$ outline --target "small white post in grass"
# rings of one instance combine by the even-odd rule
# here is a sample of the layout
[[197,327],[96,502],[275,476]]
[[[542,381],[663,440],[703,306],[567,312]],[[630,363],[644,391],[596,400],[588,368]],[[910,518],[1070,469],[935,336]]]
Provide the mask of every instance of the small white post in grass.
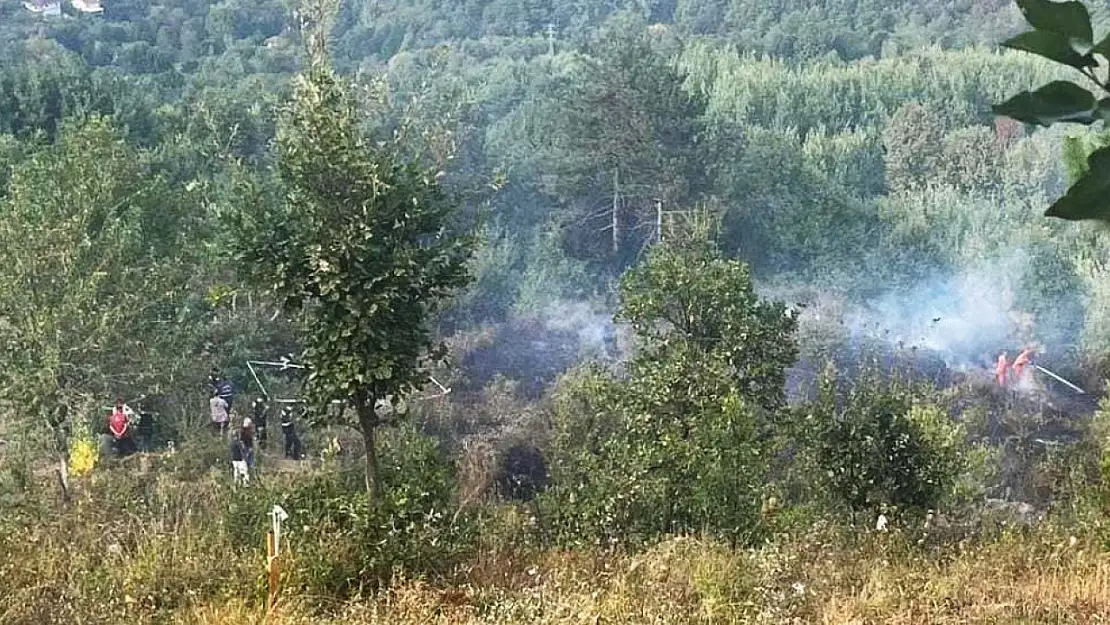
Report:
[[280,566],[278,557],[280,552],[281,523],[289,518],[288,513],[279,505],[275,504],[270,514],[273,528],[267,534],[267,564],[269,585],[267,616],[272,613],[277,599],[278,585],[280,578]]
[[289,518],[288,514],[280,505],[274,504],[270,515],[272,520],[272,528],[274,536],[274,557],[279,556],[280,546],[280,537],[281,523]]

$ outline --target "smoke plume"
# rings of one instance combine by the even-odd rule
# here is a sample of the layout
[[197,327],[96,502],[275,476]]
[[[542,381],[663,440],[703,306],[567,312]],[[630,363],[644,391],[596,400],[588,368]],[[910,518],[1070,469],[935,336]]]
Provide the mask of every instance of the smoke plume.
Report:
[[[906,287],[887,290],[879,296],[858,303],[837,298],[812,287],[802,290],[778,289],[767,293],[773,297],[794,296],[799,310],[800,340],[803,356],[813,353],[813,344],[860,346],[861,342],[887,344],[891,349],[918,351],[943,360],[948,369],[962,371],[988,369],[1002,351],[1008,351],[1011,359],[1026,346],[1035,346],[1038,354],[1055,359],[1064,357],[1075,344],[1075,327],[1082,322],[1082,310],[1075,310],[1071,302],[1047,301],[1045,295],[1026,291],[1026,279],[1032,268],[1029,254],[1019,250],[1008,253],[1007,258],[980,263],[960,271],[937,274]],[[1038,318],[1033,311],[1042,311]]]

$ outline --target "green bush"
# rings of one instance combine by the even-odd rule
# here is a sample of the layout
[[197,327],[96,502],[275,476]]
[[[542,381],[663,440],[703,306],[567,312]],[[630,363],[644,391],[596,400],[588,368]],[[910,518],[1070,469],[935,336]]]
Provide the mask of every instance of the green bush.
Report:
[[698,388],[669,407],[658,401],[659,395],[669,395],[672,384],[651,393],[652,380],[634,379],[626,383],[615,382],[591,371],[566,380],[556,416],[552,469],[553,489],[540,495],[541,515],[557,541],[575,543],[647,542],[666,534],[706,531],[740,542],[757,528],[760,490],[765,474],[755,437],[756,413],[735,392],[715,396],[724,385],[708,371],[685,371],[691,377],[675,376],[670,381],[685,381]]
[[385,498],[378,506],[371,506],[364,490],[362,473],[356,466],[314,475],[291,488],[280,500],[290,515],[286,543],[293,552],[294,568],[291,574],[294,586],[310,594],[347,596],[388,584],[394,576],[435,578],[447,575],[471,552],[476,538],[470,518],[457,509],[455,468],[433,440],[406,426],[388,432],[382,439],[381,467]]
[[754,293],[747,268],[740,262],[723,259],[706,240],[692,239],[655,248],[645,263],[624,276],[619,316],[631,323],[638,347],[622,378],[598,369],[586,369],[565,379],[557,396],[551,460],[552,490],[539,498],[544,519],[559,541],[607,543],[648,541],[670,533],[707,531],[735,542],[743,542],[758,529],[760,493],[766,470],[761,454],[763,436],[778,420],[784,397],[784,371],[794,358],[794,319],[778,304],[761,301]]
[[919,394],[890,382],[866,375],[855,381],[846,392],[838,395],[834,371],[830,369],[825,372],[819,399],[805,408],[796,432],[817,471],[816,480],[837,505],[842,505],[854,512],[875,512],[886,506],[917,512],[938,509],[954,495],[959,478],[968,467],[973,455],[962,427],[937,406],[926,401]]
[[1053,487],[1054,511],[1058,521],[1087,529],[1092,529],[1105,545],[1110,545],[1110,516],[1107,512],[1110,508],[1110,399],[1104,397],[1100,402],[1097,411],[1083,424],[1081,437],[1073,444],[1064,446],[1058,451]]

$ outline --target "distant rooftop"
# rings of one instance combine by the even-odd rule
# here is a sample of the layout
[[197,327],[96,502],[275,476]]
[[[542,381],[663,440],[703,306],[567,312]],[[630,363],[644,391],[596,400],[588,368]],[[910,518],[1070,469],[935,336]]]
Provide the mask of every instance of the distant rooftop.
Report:
[[86,13],[99,13],[104,11],[101,0],[71,0],[72,6],[77,10]]
[[26,0],[23,4],[26,9],[36,13],[40,13],[44,15],[53,16],[57,16],[61,15],[61,4],[60,0]]

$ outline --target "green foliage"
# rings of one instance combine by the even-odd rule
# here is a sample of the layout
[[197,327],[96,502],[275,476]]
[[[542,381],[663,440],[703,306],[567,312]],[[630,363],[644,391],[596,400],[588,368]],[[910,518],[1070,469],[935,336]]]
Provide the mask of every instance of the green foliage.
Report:
[[886,167],[886,181],[892,192],[900,192],[925,186],[943,161],[942,142],[945,132],[942,118],[935,110],[917,103],[908,103],[898,108],[891,116],[883,133],[884,159]]
[[793,321],[781,305],[762,302],[755,296],[744,264],[723,259],[706,240],[693,240],[655,247],[642,265],[629,271],[622,283],[619,317],[630,322],[639,346],[624,378],[589,369],[561,384],[552,455],[553,490],[541,499],[552,507],[545,513],[563,540],[630,541],[650,540],[666,533],[706,530],[742,542],[757,530],[760,493],[765,466],[757,433],[770,422],[782,402],[784,371],[794,360]]
[[[969,41],[995,41],[1012,30],[1007,8],[999,0],[984,4],[826,2],[820,11],[795,0],[768,5],[746,0],[642,3],[597,7],[577,2],[539,2],[516,8],[501,2],[349,3],[340,8],[332,41],[338,64],[379,113],[362,125],[404,136],[403,154],[422,153],[444,166],[440,184],[454,192],[482,187],[502,171],[509,181],[488,203],[508,237],[498,237],[499,268],[477,284],[452,319],[476,312],[498,319],[542,305],[548,258],[565,263],[573,296],[611,290],[613,277],[634,260],[654,232],[656,199],[669,211],[710,199],[727,213],[723,248],[744,258],[759,278],[821,279],[842,286],[880,270],[887,281],[920,274],[918,245],[877,231],[875,199],[887,192],[881,132],[900,105],[913,101],[939,112],[943,135],[937,174],[924,176],[926,185],[948,180],[969,196],[998,192],[994,158],[1007,163],[997,175],[1028,190],[1057,193],[1055,159],[1025,149],[1020,163],[1004,149],[975,160],[973,145],[988,132],[983,111],[1006,94],[1060,78],[1050,62],[1031,55],[962,47]],[[4,71],[11,96],[0,121],[22,136],[53,127],[58,116],[110,112],[134,141],[158,151],[158,168],[171,182],[188,184],[211,205],[235,208],[223,181],[231,158],[260,173],[269,163],[274,130],[273,103],[284,98],[289,79],[300,64],[289,3],[231,1],[215,6],[188,1],[174,7],[129,0],[112,4],[104,15],[52,21],[37,20],[15,4],[6,11]],[[597,148],[620,147],[627,169],[616,182]],[[862,258],[856,251],[877,240],[892,241]],[[614,198],[620,254],[612,254]],[[204,244],[208,251],[223,250],[223,237]],[[282,193],[266,179],[268,198]],[[526,288],[505,287],[523,277]]]
[[[385,399],[396,401],[428,382],[424,361],[439,358],[430,328],[431,314],[442,299],[469,282],[468,263],[474,244],[455,219],[457,206],[439,186],[436,173],[400,159],[397,151],[374,142],[363,133],[360,113],[350,86],[331,69],[322,48],[314,48],[310,70],[296,81],[294,100],[278,132],[279,173],[287,194],[283,206],[262,202],[246,232],[244,262],[269,285],[287,307],[305,319],[304,360],[311,370],[307,390],[320,406],[339,398],[353,406],[367,445],[367,490],[377,499],[373,435],[381,421],[375,405]],[[327,15],[321,13],[314,38],[326,36]]]
[[872,379],[863,378],[853,383],[846,396],[838,397],[834,372],[830,369],[825,372],[819,399],[806,409],[796,431],[808,454],[812,454],[817,470],[815,476],[834,500],[851,510],[877,512],[883,505],[918,512],[938,509],[951,500],[954,487],[968,466],[970,449],[962,429],[940,408],[916,398],[907,390]]
[[157,352],[171,336],[155,323],[158,315],[181,301],[191,260],[190,249],[181,240],[202,217],[187,196],[148,170],[142,153],[129,146],[107,120],[95,118],[86,123],[65,125],[56,144],[33,151],[13,167],[7,196],[0,201],[0,240],[7,256],[0,271],[0,301],[4,312],[0,324],[0,349],[7,364],[0,376],[0,390],[6,399],[21,404],[25,415],[64,417],[71,410],[85,409],[90,393],[106,397],[137,392],[142,384],[164,379],[163,372],[147,369],[147,354]]
[[801,149],[806,165],[825,176],[829,184],[843,188],[860,197],[869,197],[882,194],[886,188],[886,174],[880,134],[871,128],[831,132],[821,126],[806,134]]
[[532,254],[517,283],[517,290],[513,311],[517,315],[526,316],[539,314],[553,303],[562,300],[572,301],[585,299],[590,295],[589,286],[591,281],[587,266],[583,262],[568,258],[559,245],[558,234],[554,232],[539,232],[531,243]]
[[[470,251],[470,239],[452,234],[450,216],[454,206],[436,186],[434,173],[421,170],[414,164],[394,164],[389,154],[374,150],[357,129],[357,114],[343,82],[326,69],[317,67],[300,85],[296,103],[282,135],[281,173],[291,191],[287,207],[274,217],[274,236],[266,247],[275,257],[276,288],[293,307],[306,302],[320,331],[311,337],[306,355],[314,370],[313,381],[321,397],[366,395],[374,399],[422,385],[424,379],[415,365],[430,342],[425,320],[435,301],[466,282],[465,262]],[[265,250],[258,250],[259,262],[270,261]]]
[[[623,385],[596,372],[563,381],[551,461],[552,488],[539,496],[544,518],[559,542],[604,544],[649,541],[669,533],[707,531],[740,541],[750,538],[758,523],[759,493],[765,471],[755,440],[756,416],[734,393],[724,396],[728,385],[719,372],[697,367],[697,360],[690,358],[659,371],[651,381],[642,377]],[[666,388],[649,388],[651,383],[672,375]],[[661,396],[678,388],[688,396]],[[653,390],[648,398],[636,395]],[[703,375],[701,379],[686,378],[695,374]]]
[[[290,587],[303,595],[351,595],[401,576],[441,578],[476,552],[475,529],[459,501],[481,499],[492,477],[479,452],[521,438],[546,449],[555,483],[526,513],[563,543],[641,542],[672,532],[710,532],[740,543],[764,532],[776,511],[769,492],[789,500],[773,528],[788,527],[830,499],[846,509],[951,507],[954,498],[982,496],[985,457],[930,399],[875,383],[808,407],[796,423],[783,416],[784,372],[799,350],[811,362],[852,350],[854,328],[840,321],[860,306],[970,273],[1001,275],[1014,292],[998,296],[1056,356],[1069,361],[1081,340],[1084,361],[1105,366],[1110,334],[1110,242],[1057,221],[1030,223],[1037,206],[1075,184],[1058,209],[1074,217],[1106,201],[1106,96],[1062,79],[1077,68],[1103,84],[1110,39],[1079,3],[1019,2],[1034,30],[1007,43],[1030,54],[976,47],[1014,35],[1009,2],[810,0],[392,0],[343,2],[334,16],[293,10],[286,0],[113,1],[102,15],[45,20],[12,3],[0,4],[0,353],[5,359],[0,427],[0,501],[14,520],[0,523],[0,577],[19,576],[0,613],[21,622],[172,621],[168,612],[234,595],[260,603],[262,539],[274,500],[292,510]],[[315,401],[347,400],[320,421],[356,425],[365,438],[371,482],[387,487],[375,503],[361,496],[344,454],[328,455],[326,471],[271,472],[267,457],[251,490],[230,489],[224,440],[189,435],[205,422],[201,377],[214,364],[246,387],[245,360],[306,350]],[[105,395],[158,392],[179,450],[151,475],[124,463],[96,467],[65,514],[55,512],[40,462],[50,438],[17,419],[49,417],[64,445],[64,417],[100,424]],[[435,355],[437,331],[462,348],[450,396],[419,405],[445,415],[424,425],[466,444],[474,473],[461,488],[450,459],[414,430],[377,427],[402,416],[378,404],[420,387]],[[636,334],[635,355],[613,369],[578,368],[556,388],[550,432],[540,418],[549,381],[585,357],[578,324],[615,295],[616,276],[638,262],[621,283],[621,317]],[[1036,432],[996,448],[1020,493],[1062,492],[1029,450]],[[669,238],[690,206],[710,206],[722,216],[719,254],[703,243]],[[782,307],[755,298],[753,282],[766,292],[804,293],[812,323],[799,338]],[[475,558],[475,588],[488,588],[488,574],[523,580],[531,562],[515,552],[506,571],[484,571],[495,558]],[[494,215],[475,255],[463,221],[487,210]],[[1058,122],[1078,122],[1097,131],[1068,139],[1061,168]],[[510,395],[477,388],[501,369],[516,383]],[[514,533],[497,547],[543,538],[520,525],[491,531]],[[997,111],[1013,118],[990,125],[989,104],[1025,91]],[[749,598],[708,585],[715,602],[743,603]],[[630,594],[645,588],[640,564],[629,567]],[[317,54],[324,38],[334,47],[336,73]],[[768,590],[811,602],[788,581]],[[311,40],[307,56],[295,45],[301,20]],[[119,552],[100,550],[106,535],[123,534]],[[650,248],[659,207],[665,245]],[[310,451],[322,430],[304,432]]]
[[482,245],[477,246],[471,266],[471,272],[474,277],[474,287],[460,295],[446,315],[449,319],[467,322],[501,321],[506,318],[517,296],[516,284],[519,279],[519,265],[522,253],[521,247],[508,231],[499,227],[487,227],[478,235]]
[[[1110,96],[1110,76],[1100,77],[1099,70],[1110,71],[1110,34],[1096,44],[1088,9],[1080,1],[1056,2],[1050,0],[1017,0],[1027,21],[1036,29],[1004,42],[1004,46],[1032,53],[1077,69],[1088,79],[1089,83],[1081,84],[1065,81],[1055,81],[1032,92],[1023,92],[994,108],[996,114],[1010,117],[1027,123],[1045,126],[1063,122],[1090,124],[1110,122],[1110,97],[1099,98],[1090,91],[1091,85],[1105,96]],[[1045,215],[1070,220],[1110,220],[1110,149],[1102,148],[1091,152],[1080,169],[1082,173],[1071,185],[1065,194],[1048,208]]]
[[742,262],[723,258],[713,244],[696,236],[690,240],[679,239],[653,249],[644,263],[626,274],[622,280],[620,306],[617,318],[630,324],[639,342],[645,366],[653,360],[668,361],[672,349],[678,359],[695,356],[727,371],[741,398],[772,411],[783,404],[784,369],[793,362],[796,352],[793,336],[795,321],[782,304],[762,301],[755,296],[749,271]]
[[1091,492],[1097,499],[1100,507],[1104,509],[1110,499],[1110,400],[1103,398],[1100,402],[1098,408],[1086,426],[1085,436],[1083,442],[1084,451],[1088,454],[1086,460],[1093,460],[1098,480],[1093,481]]
[[989,121],[989,106],[1017,88],[1032,88],[1037,84],[1058,78],[1061,72],[1049,62],[1039,58],[978,48],[956,50],[924,49],[893,57],[847,64],[826,59],[798,65],[781,59],[740,54],[731,49],[703,42],[691,42],[684,47],[678,60],[691,90],[707,95],[706,112],[715,127],[723,123],[807,132],[816,127],[832,129],[873,127],[882,125],[900,107],[913,101],[943,113],[945,128]]
[[945,135],[942,142],[942,158],[937,172],[933,172],[933,178],[943,180],[969,194],[986,194],[997,193],[1001,186],[1003,169],[1002,160],[1004,153],[994,132],[986,126],[974,126],[951,131]]
[[22,143],[10,135],[0,135],[0,198],[7,194],[7,189],[11,176],[12,168],[22,157],[22,153],[24,150]]
[[1098,149],[1110,146],[1110,131],[1092,134],[1090,133],[1078,136],[1070,136],[1064,139],[1064,159],[1068,170],[1069,180],[1073,183],[1084,177],[1089,171],[1088,158]]
[[[569,248],[583,259],[605,258],[605,247],[620,267],[629,259],[628,248],[637,249],[651,236],[642,234],[647,223],[654,223],[657,201],[671,207],[681,198],[697,198],[699,185],[696,146],[699,140],[704,99],[683,89],[683,76],[666,58],[642,19],[612,19],[587,49],[589,54],[576,57],[577,66],[571,81],[559,98],[549,139],[558,175],[552,180],[551,191],[571,196],[575,212],[566,215]],[[597,241],[598,223],[607,223],[608,241]],[[607,209],[597,210],[593,197],[607,197]]]
[[[289,524],[287,539],[296,556],[296,568],[291,572],[292,584],[302,592],[318,595],[343,597],[390,584],[394,576],[417,577],[448,576],[472,551],[475,539],[473,520],[466,514],[458,513],[456,472],[453,463],[432,440],[406,425],[390,430],[383,441],[382,476],[386,496],[378,506],[370,505],[364,494],[360,495],[357,477],[348,471],[316,475],[293,486],[279,501],[295,521]],[[266,501],[259,501],[250,518],[265,519]]]
[[1110,207],[1106,203],[1110,193],[1110,148],[1105,147],[1094,151],[1088,158],[1084,168],[1087,172],[1070,187],[1065,195],[1046,211],[1047,216],[1074,220],[1095,219],[1105,221],[1110,220]]

